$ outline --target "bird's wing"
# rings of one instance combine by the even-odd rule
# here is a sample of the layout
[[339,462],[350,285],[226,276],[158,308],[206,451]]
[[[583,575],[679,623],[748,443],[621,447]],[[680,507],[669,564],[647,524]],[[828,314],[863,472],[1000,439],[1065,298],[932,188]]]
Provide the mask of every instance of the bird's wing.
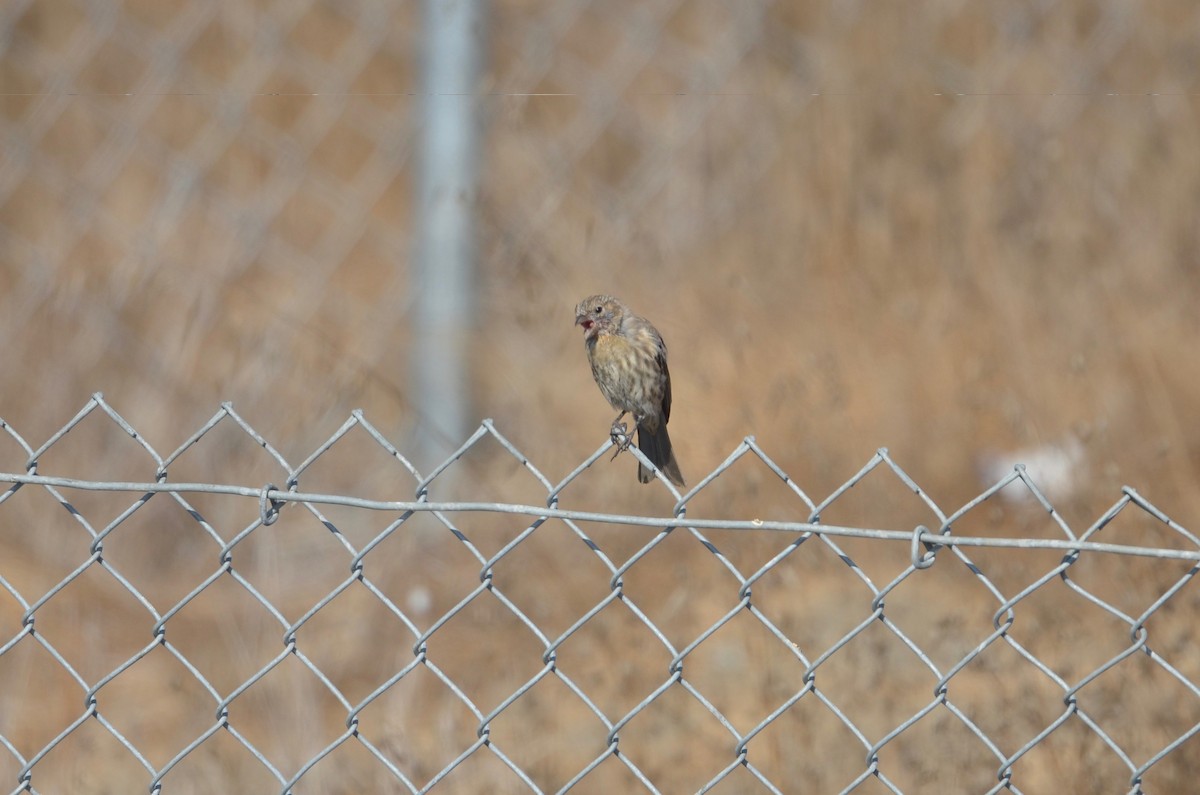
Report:
[[663,418],[664,425],[669,421],[672,398],[671,383],[670,376],[664,349],[660,349],[657,359],[657,363],[661,369],[665,380],[664,392],[662,404]]

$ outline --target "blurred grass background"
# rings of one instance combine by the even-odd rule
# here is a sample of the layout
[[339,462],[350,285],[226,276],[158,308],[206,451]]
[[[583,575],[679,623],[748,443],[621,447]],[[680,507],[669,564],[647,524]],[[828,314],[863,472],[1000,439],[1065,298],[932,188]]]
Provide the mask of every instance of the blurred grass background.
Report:
[[[883,446],[947,513],[979,493],[1005,465],[1040,460],[1047,490],[1063,518],[1081,533],[1132,485],[1187,528],[1200,510],[1196,299],[1200,286],[1200,11],[1190,2],[881,3],[497,0],[490,5],[481,105],[484,121],[471,403],[555,481],[603,441],[611,413],[591,381],[571,311],[582,295],[612,291],[654,321],[670,345],[675,404],[670,427],[684,473],[695,484],[749,433],[818,502]],[[15,0],[0,8],[0,268],[1,416],[36,447],[98,391],[163,455],[180,444],[226,400],[294,464],[304,458],[357,407],[402,450],[423,422],[411,397],[413,194],[421,120],[419,3]],[[149,613],[96,565],[39,608],[36,627],[92,684],[151,641]],[[870,594],[829,550],[810,540],[754,588],[755,601],[812,659],[870,614]],[[176,659],[160,648],[100,691],[100,709],[158,768],[212,723],[214,703]],[[742,615],[689,656],[685,673],[744,732],[803,686],[803,670],[754,619]],[[168,623],[168,638],[226,695],[280,651],[281,626],[227,574]],[[219,567],[218,548],[177,504],[157,497],[105,540],[104,558],[164,612]],[[353,586],[300,631],[300,647],[356,703],[411,659],[412,635],[363,588]],[[230,721],[288,776],[344,730],[345,711],[294,657],[232,704]],[[936,679],[880,624],[833,657],[817,681],[874,742],[930,700]],[[608,594],[609,573],[563,525],[548,525],[495,566],[495,583],[554,637]],[[627,593],[681,648],[737,603],[737,583],[694,538],[676,532],[625,576]],[[235,548],[235,567],[293,622],[347,577],[349,558],[313,516],[295,510]],[[420,786],[474,741],[477,721],[421,668],[363,713],[363,728]],[[1141,654],[1087,685],[1079,699],[1139,764],[1200,721],[1200,698]],[[606,730],[561,684],[545,681],[496,720],[491,737],[546,790],[555,790],[603,750]],[[488,711],[540,668],[542,648],[510,613],[484,597],[434,635],[428,655]],[[611,606],[564,645],[559,663],[615,720],[665,680],[670,654],[621,606]],[[426,516],[393,535],[368,559],[367,575],[424,628],[478,585],[479,563]],[[622,733],[621,749],[665,792],[692,792],[732,760],[730,736],[678,687]],[[950,696],[1010,754],[1062,714],[1062,690],[1008,647],[992,649],[951,683]],[[786,791],[839,791],[863,771],[863,746],[809,696],[752,743],[750,761]],[[959,563],[942,562],[888,599],[889,612],[945,670],[989,635],[997,602]],[[33,602],[88,559],[91,540],[48,494],[24,488],[0,509],[0,575]],[[1056,579],[1021,604],[1015,636],[1071,684],[1129,645],[1128,629]],[[82,713],[83,689],[27,637],[0,658],[0,731],[28,759]],[[883,749],[880,768],[905,792],[985,791],[1000,765],[962,725],[940,710]],[[1127,792],[1129,770],[1075,718],[1016,765],[1021,791]],[[40,793],[139,791],[147,773],[94,721],[87,722],[34,768]],[[95,416],[42,457],[39,473],[147,481],[155,467],[132,441]],[[356,432],[316,465],[301,487],[393,499],[411,496],[413,479]],[[715,482],[689,506],[689,516],[807,519],[808,508],[749,460]],[[279,783],[238,743],[220,731],[164,779],[168,792],[275,791]],[[225,422],[170,470],[172,479],[259,485],[281,477],[254,442]],[[1187,565],[1084,558],[1072,576],[1134,617],[1188,571]],[[907,529],[932,517],[895,479],[874,475],[822,515],[823,522]],[[563,494],[564,507],[665,514],[673,504],[659,488],[638,489],[627,458],[597,468]],[[522,468],[492,445],[471,453],[447,497],[543,502]],[[1151,644],[1194,682],[1196,590],[1186,586],[1151,618]],[[379,763],[348,745],[304,777],[305,792],[393,791]],[[1061,536],[1040,508],[1012,499],[972,511],[955,532]],[[1009,597],[1057,565],[1061,556],[982,552],[972,557]],[[445,791],[526,791],[486,750],[446,778]],[[1147,773],[1147,792],[1189,792],[1197,771],[1192,740]],[[786,539],[715,533],[713,542],[748,574],[784,547]],[[1182,540],[1146,516],[1123,514],[1099,540],[1183,547]],[[194,501],[225,542],[258,515],[251,501]],[[904,567],[908,550],[848,543],[844,549],[881,585]],[[471,516],[460,527],[489,556],[523,528],[514,518]],[[130,495],[68,495],[97,529],[130,505]],[[580,784],[579,792],[638,791],[639,784],[611,758]],[[588,529],[618,564],[651,538],[635,529]],[[329,518],[360,548],[391,519],[330,510]],[[24,607],[0,595],[0,639],[17,635]],[[0,439],[5,471],[24,471],[24,453]],[[739,771],[718,792],[763,791]],[[14,781],[20,763],[0,753],[0,780]]]

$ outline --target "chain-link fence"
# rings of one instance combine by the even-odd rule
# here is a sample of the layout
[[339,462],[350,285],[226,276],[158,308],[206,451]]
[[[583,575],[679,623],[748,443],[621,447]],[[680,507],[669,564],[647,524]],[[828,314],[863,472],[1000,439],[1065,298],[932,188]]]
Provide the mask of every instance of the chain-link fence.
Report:
[[[172,453],[160,452],[98,394],[72,420],[38,444],[3,422],[7,489],[0,498],[0,770],[16,792],[895,792],[1186,792],[1198,775],[1194,737],[1200,730],[1200,663],[1194,654],[1200,541],[1131,488],[1083,529],[1070,527],[1019,465],[978,497],[951,511],[940,506],[883,450],[826,498],[810,496],[750,437],[681,495],[663,477],[649,487],[668,496],[663,515],[625,515],[588,508],[586,485],[597,468],[628,468],[620,490],[640,490],[630,461],[608,462],[611,439],[563,477],[543,472],[489,420],[429,474],[421,472],[359,411],[297,464],[227,403]],[[761,504],[783,518],[716,518],[697,508],[720,478],[746,488],[754,472],[781,487]],[[488,479],[519,477],[530,502],[457,500],[443,489],[447,472],[468,495],[486,495]],[[189,481],[207,466],[234,472],[250,457],[265,465],[263,482]],[[876,521],[848,527],[829,520],[862,489]],[[1024,509],[1043,519],[1042,530],[1022,533]],[[322,493],[332,475],[357,487]],[[925,522],[906,525],[901,500]],[[76,440],[104,452],[86,461]]]
[[[449,329],[416,317],[421,288],[410,267],[421,231],[421,142],[430,129],[421,65],[429,16],[420,3],[373,0],[11,0],[0,5],[0,407],[17,428],[0,435],[0,469],[13,485],[0,505],[0,780],[37,792],[254,792],[484,791],[661,792],[855,791],[1192,792],[1196,775],[1195,541],[1125,482],[1183,516],[1200,511],[1196,368],[1200,171],[1200,7],[1193,0],[873,3],[794,0],[493,0],[469,26],[479,42],[478,178],[466,202],[478,253],[472,296]],[[694,492],[637,486],[629,457],[575,469],[609,419],[570,328],[576,300],[613,291],[654,322],[672,347],[673,437]],[[413,394],[414,360],[430,330],[469,335],[456,402],[472,399],[496,420],[444,471],[417,438],[462,441]],[[97,388],[135,422],[137,436],[101,400],[64,436],[54,431]],[[176,445],[224,399],[235,401],[189,443]],[[890,445],[843,488],[834,488],[881,442]],[[1013,471],[1011,450],[1052,455]],[[764,442],[735,444],[751,428]]]

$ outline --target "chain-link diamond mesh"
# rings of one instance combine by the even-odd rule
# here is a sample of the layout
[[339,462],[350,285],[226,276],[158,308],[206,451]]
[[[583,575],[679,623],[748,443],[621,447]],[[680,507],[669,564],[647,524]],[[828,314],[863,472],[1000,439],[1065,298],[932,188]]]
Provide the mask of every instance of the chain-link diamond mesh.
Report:
[[[1186,417],[1197,396],[1193,349],[1200,153],[1200,4],[1187,0],[976,4],[673,0],[496,0],[488,4],[481,124],[477,384],[493,417],[444,465],[409,462],[413,427],[436,432],[409,394],[411,279],[423,15],[419,3],[372,0],[7,0],[0,8],[0,331],[5,346],[4,413],[22,420],[0,438],[0,646],[0,792],[721,792],[1194,792],[1199,718],[1194,537],[1118,478],[1137,480],[1159,505],[1193,505],[1198,443]],[[573,399],[588,379],[567,314],[600,280],[613,284],[670,339],[678,404],[672,423],[693,489],[636,485],[629,455],[609,464],[607,444],[574,468],[593,431]],[[1032,466],[978,478],[964,460],[1071,437],[1074,491]],[[54,430],[94,388],[102,388],[139,431],[97,397],[60,433]],[[834,490],[879,438],[904,455],[881,452]],[[237,399],[178,445],[221,398]],[[362,405],[324,445],[313,441],[350,412]],[[724,448],[752,427],[764,438]]]
[[[622,515],[579,505],[590,472],[609,465],[610,439],[560,480],[543,472],[488,420],[453,455],[425,475],[359,411],[297,464],[227,403],[171,454],[162,454],[97,393],[67,425],[35,444],[5,422],[4,460],[25,462],[0,478],[11,486],[0,497],[0,634],[0,768],[15,792],[255,792],[426,791],[553,792],[1045,791],[1051,782],[1075,791],[1183,792],[1197,774],[1194,737],[1200,730],[1200,671],[1193,651],[1199,540],[1131,488],[1081,532],[1055,511],[1022,466],[955,511],[939,507],[883,449],[826,499],[813,499],[750,437],[683,495],[662,478],[650,487],[670,496],[666,516]],[[694,509],[719,479],[750,483],[763,472],[781,487],[763,506],[785,518],[712,518]],[[875,522],[851,527],[827,521],[855,492],[881,483],[907,496],[929,523],[901,527],[891,500],[872,495]],[[198,456],[232,472],[251,450],[265,466],[263,483],[190,482]],[[467,493],[487,494],[489,477],[538,503],[456,501],[439,491],[447,471]],[[322,494],[332,470],[349,483],[382,485]],[[1044,518],[1047,532],[1021,533],[1023,507]],[[89,462],[72,453],[76,438],[105,452]],[[966,535],[981,514],[993,532]]]

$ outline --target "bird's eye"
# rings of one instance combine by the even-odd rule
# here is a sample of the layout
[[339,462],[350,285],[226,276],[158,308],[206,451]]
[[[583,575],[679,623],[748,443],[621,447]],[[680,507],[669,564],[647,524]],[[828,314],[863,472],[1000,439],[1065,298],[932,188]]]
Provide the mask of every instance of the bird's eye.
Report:
[[598,315],[602,314],[603,310],[603,306],[596,306],[594,310],[594,313]]

